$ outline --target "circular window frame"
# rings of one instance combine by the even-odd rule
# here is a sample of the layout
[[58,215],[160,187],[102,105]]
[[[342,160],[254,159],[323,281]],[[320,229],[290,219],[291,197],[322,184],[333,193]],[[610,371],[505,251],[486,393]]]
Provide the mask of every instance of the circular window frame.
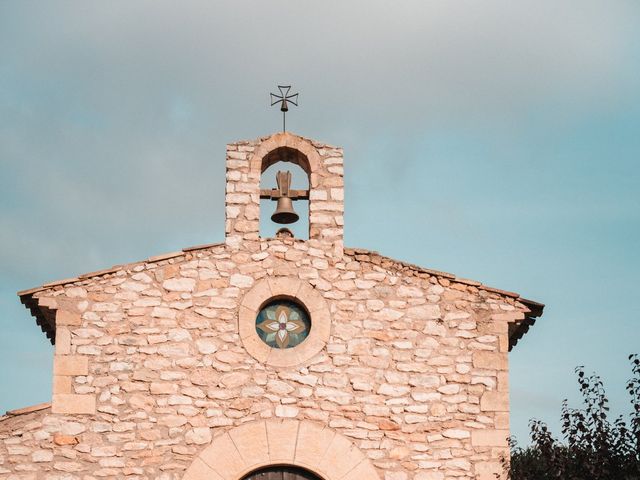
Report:
[[305,342],[310,335],[313,328],[311,319],[311,315],[306,306],[293,297],[281,295],[281,296],[272,297],[263,302],[263,303],[258,310],[256,315],[255,326],[256,332],[263,342],[272,348],[276,348],[276,347],[269,345],[266,340],[262,338],[258,329],[258,321],[257,317],[261,314],[264,309],[273,304],[281,304],[281,302],[287,302],[294,305],[297,308],[302,311],[306,318],[301,318],[301,321],[308,327],[308,331],[303,340],[296,345],[291,345],[281,349],[290,349],[295,348]]
[[[294,277],[277,277],[260,280],[246,293],[240,304],[238,318],[238,332],[242,343],[247,352],[259,362],[276,367],[291,367],[303,364],[322,350],[328,342],[330,336],[331,318],[326,299],[308,283]],[[298,304],[308,312],[311,325],[310,333],[305,340],[295,347],[284,349],[273,348],[263,342],[256,331],[255,322],[258,314],[264,305],[280,298],[288,299]]]

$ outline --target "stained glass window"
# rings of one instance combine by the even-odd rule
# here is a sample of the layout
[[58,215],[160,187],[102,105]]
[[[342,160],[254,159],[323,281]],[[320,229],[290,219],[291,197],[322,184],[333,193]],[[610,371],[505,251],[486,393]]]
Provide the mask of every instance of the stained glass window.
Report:
[[273,348],[285,349],[295,347],[304,341],[310,332],[311,324],[308,313],[301,305],[287,299],[279,299],[268,303],[261,309],[256,319],[256,330],[261,339],[268,345]]

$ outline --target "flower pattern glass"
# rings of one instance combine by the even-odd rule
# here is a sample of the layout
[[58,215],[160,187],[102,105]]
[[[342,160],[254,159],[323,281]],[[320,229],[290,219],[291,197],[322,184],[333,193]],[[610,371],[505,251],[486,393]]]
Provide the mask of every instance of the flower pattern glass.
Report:
[[261,309],[256,319],[256,330],[261,339],[268,345],[273,348],[285,349],[295,347],[304,341],[309,334],[311,326],[308,314],[300,305],[288,300],[277,300],[271,302]]

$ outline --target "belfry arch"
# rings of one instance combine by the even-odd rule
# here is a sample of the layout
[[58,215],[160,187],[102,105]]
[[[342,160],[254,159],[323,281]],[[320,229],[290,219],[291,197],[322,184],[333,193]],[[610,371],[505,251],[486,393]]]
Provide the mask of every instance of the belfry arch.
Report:
[[291,155],[289,162],[299,165],[310,177],[310,186],[313,172],[317,173],[320,169],[320,156],[311,142],[300,137],[287,132],[272,135],[262,142],[253,154],[250,160],[250,167],[251,175],[260,174],[275,162],[279,161],[282,153],[286,153]]
[[[263,157],[261,166],[260,195],[260,238],[272,238],[278,236],[276,232],[285,230],[294,234],[297,240],[306,240],[310,239],[309,218],[310,164],[308,159],[301,151],[288,147],[280,147],[273,150]],[[279,195],[277,178],[280,174],[290,175],[290,183],[287,190],[290,200],[282,205],[280,200],[271,196],[273,194]],[[296,221],[288,223],[272,218],[277,211],[282,218],[282,206],[285,212],[291,212],[299,217]],[[285,213],[285,217],[289,215]]]
[[369,460],[351,441],[331,428],[309,421],[300,421],[292,419],[256,421],[241,425],[215,437],[211,443],[201,451],[185,473],[183,480],[246,480],[252,474],[268,468],[281,466],[296,467],[320,480],[380,480],[377,472]]
[[341,256],[343,251],[344,199],[343,162],[341,149],[327,146],[317,147],[312,141],[287,132],[283,132],[261,139],[259,144],[249,145],[238,144],[230,145],[227,154],[226,223],[226,244],[233,247],[243,242],[260,240],[260,198],[265,195],[260,186],[261,178],[266,169],[280,161],[297,165],[307,174],[308,180],[309,241],[316,242],[316,248],[331,249],[334,255]]
[[[293,200],[289,202],[292,211],[301,216],[299,220],[289,225],[279,225],[285,229],[297,231],[297,238],[304,240],[312,239],[313,231],[311,227],[309,194],[311,190],[311,177],[314,167],[317,172],[318,165],[317,158],[313,167],[308,156],[313,157],[313,149],[305,148],[306,154],[301,150],[302,144],[299,144],[295,147],[287,145],[278,146],[268,151],[260,158],[258,154],[262,152],[257,152],[251,165],[253,175],[259,160],[261,190],[260,215],[260,228],[261,236],[272,229],[275,222],[276,230],[279,222],[269,217],[276,209],[280,210],[281,201],[269,196],[269,191],[277,194],[276,181],[276,173],[281,170],[292,173],[294,181],[298,173],[304,173],[306,181],[301,191],[295,189],[295,181],[291,183],[292,195],[288,195]],[[306,232],[300,229],[307,223]],[[277,235],[267,235],[265,237],[273,237]],[[266,170],[270,170],[267,178]],[[298,169],[290,167],[295,165]]]
[[303,169],[309,178],[312,170],[307,156],[299,150],[287,146],[283,147],[279,147],[266,154],[262,159],[260,169],[261,167],[261,174],[265,172],[269,167],[279,162],[292,163]]

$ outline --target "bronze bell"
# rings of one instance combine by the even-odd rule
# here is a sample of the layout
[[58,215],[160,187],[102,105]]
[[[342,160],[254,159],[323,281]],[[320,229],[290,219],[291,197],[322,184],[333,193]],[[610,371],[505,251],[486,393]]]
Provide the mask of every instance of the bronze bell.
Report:
[[277,207],[271,218],[272,222],[283,224],[290,224],[296,222],[299,218],[298,214],[294,211],[292,199],[289,195],[291,182],[291,173],[288,171],[277,171],[276,178],[278,188]]
[[271,219],[273,222],[281,224],[289,224],[294,223],[299,220],[299,215],[295,211],[293,207],[293,203],[290,197],[283,196],[277,199],[277,206],[276,211],[272,214]]

